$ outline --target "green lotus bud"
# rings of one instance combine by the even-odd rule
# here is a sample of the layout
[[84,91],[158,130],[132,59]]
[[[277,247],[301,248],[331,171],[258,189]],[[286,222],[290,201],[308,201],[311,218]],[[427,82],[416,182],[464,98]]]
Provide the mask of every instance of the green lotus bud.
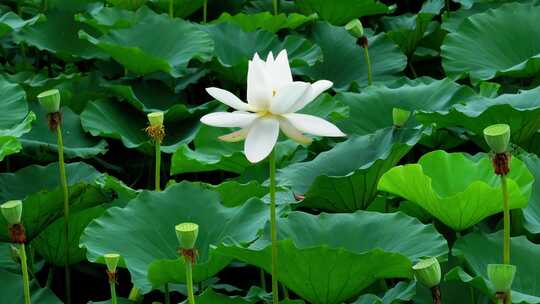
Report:
[[21,223],[22,211],[22,201],[18,200],[12,200],[7,202],[6,202],[0,206],[1,211],[8,224],[11,225],[19,224]]
[[508,264],[488,264],[487,271],[488,277],[497,292],[506,292],[510,290],[515,276],[516,270],[516,266]]
[[48,113],[54,113],[59,111],[60,107],[60,99],[61,101],[60,93],[58,89],[53,89],[51,90],[45,91],[36,96],[42,106],[47,112]]
[[485,128],[483,132],[484,136],[486,142],[493,152],[498,153],[503,153],[507,151],[508,146],[510,139],[510,129],[509,125],[505,124],[495,124]]
[[120,259],[120,255],[115,253],[109,253],[104,255],[105,262],[107,267],[108,271],[113,273],[116,272],[117,266]]
[[197,224],[193,223],[182,223],[175,226],[176,234],[181,248],[189,249],[193,249],[195,245],[198,236],[198,232],[199,228]]
[[416,277],[418,281],[420,281],[424,285],[429,288],[439,285],[441,278],[441,270],[439,262],[436,258],[427,258],[429,259],[424,259],[420,261],[412,267],[414,271]]
[[352,36],[356,38],[360,38],[364,36],[364,30],[361,21],[358,19],[354,19],[350,21],[345,25],[345,28]]
[[406,110],[399,108],[393,108],[392,112],[393,122],[394,126],[401,127],[403,127],[410,117],[411,113],[411,111]]
[[151,126],[159,126],[163,125],[164,119],[164,113],[162,112],[152,112],[154,113],[147,114],[148,119]]

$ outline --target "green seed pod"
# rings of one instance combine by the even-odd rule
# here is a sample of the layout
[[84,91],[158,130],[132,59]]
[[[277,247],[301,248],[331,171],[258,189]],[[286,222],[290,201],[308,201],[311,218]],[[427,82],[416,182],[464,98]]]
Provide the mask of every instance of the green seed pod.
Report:
[[510,290],[515,276],[516,270],[516,266],[508,264],[488,264],[487,271],[488,277],[497,292],[506,292]]
[[1,211],[8,224],[11,225],[19,224],[21,223],[22,211],[23,206],[22,205],[22,201],[18,200],[12,200],[7,202],[6,202],[0,206]]
[[193,223],[182,223],[175,226],[176,234],[181,248],[188,249],[193,249],[195,245],[198,236],[198,232],[199,228],[197,224]]
[[429,288],[439,285],[441,278],[441,270],[439,262],[436,258],[427,258],[429,259],[424,259],[420,261],[412,267],[414,271],[416,277],[418,281],[420,281],[424,285]]
[[406,110],[399,108],[393,108],[392,112],[393,122],[394,126],[401,127],[403,127],[410,117],[411,115],[411,111]]
[[505,124],[495,124],[485,128],[483,131],[485,140],[488,145],[492,150],[493,152],[498,153],[505,153],[508,147],[510,139],[510,129],[509,125]]
[[345,25],[345,28],[352,36],[356,38],[360,38],[364,36],[364,31],[363,26],[360,20],[358,19],[354,19],[350,21]]
[[116,272],[117,266],[120,259],[120,255],[115,253],[110,253],[104,255],[105,262],[107,266],[108,271],[113,273]]
[[45,91],[36,96],[38,99],[43,108],[48,112],[46,113],[52,113],[59,112],[60,106],[60,102],[61,98],[60,93],[58,89],[54,89],[46,91]]
[[163,125],[164,119],[164,113],[162,112],[153,112],[148,114],[147,115],[148,119],[151,126],[159,126]]

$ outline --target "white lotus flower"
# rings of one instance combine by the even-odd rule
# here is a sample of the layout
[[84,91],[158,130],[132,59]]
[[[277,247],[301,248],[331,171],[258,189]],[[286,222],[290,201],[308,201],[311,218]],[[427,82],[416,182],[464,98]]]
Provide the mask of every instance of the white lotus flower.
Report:
[[323,92],[332,86],[332,82],[325,80],[321,80],[312,84],[298,81],[293,81],[286,50],[282,50],[275,59],[270,51],[266,61],[261,60],[257,53],[249,63],[247,82],[247,104],[230,92],[219,88],[212,87],[205,90],[214,98],[235,109],[235,112],[218,112],[207,114],[201,118],[201,122],[208,125],[218,127],[240,127],[240,130],[220,137],[221,140],[233,142],[245,140],[244,152],[249,162],[256,163],[266,158],[271,152],[277,141],[280,129],[287,136],[293,140],[302,144],[309,144],[313,140],[302,133],[306,133],[318,136],[335,137],[346,136],[335,125],[321,118],[305,114],[295,113],[303,108]]

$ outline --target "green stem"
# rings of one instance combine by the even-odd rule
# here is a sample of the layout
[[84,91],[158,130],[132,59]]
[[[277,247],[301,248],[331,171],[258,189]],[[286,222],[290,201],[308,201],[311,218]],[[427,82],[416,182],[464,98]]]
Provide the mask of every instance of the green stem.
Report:
[[278,304],[279,301],[278,286],[277,276],[278,278],[277,267],[278,254],[277,249],[277,235],[276,212],[276,182],[275,173],[276,169],[275,148],[271,153],[269,157],[269,161],[270,193],[270,202],[271,200],[270,209],[271,231],[271,259],[272,265],[271,269],[272,275],[272,286],[273,304]]
[[373,81],[372,73],[372,69],[370,57],[369,52],[369,47],[366,45],[364,48],[364,53],[365,61],[367,65],[368,73],[368,84],[371,85],[372,85]]
[[156,140],[155,145],[155,190],[157,191],[161,191],[160,184],[160,180],[161,172],[160,174],[161,162],[161,152],[160,145],[159,141]]
[[207,7],[208,1],[206,0],[204,0],[203,5],[203,24],[206,24],[207,22]]
[[133,286],[129,294],[128,299],[129,300],[134,302],[138,302],[139,298],[139,289],[137,287]]
[[450,0],[446,0],[446,11],[447,17],[450,17]]
[[51,288],[54,277],[54,275],[55,267],[52,265],[51,264],[48,270],[47,280],[46,281],[46,285],[44,285],[48,288]]
[[260,270],[260,274],[261,288],[266,292],[267,290],[265,274],[265,272],[262,268],[258,269]]
[[186,279],[187,285],[188,299],[188,303],[191,304],[195,304],[194,291],[193,285],[192,268],[193,266],[191,262],[187,260],[184,261],[186,261],[185,265],[186,271]]
[[28,271],[27,260],[25,245],[24,243],[20,245],[20,247],[19,254],[21,262],[22,273],[23,277],[24,297],[24,302],[25,304],[29,304],[31,303],[30,296],[30,287]]
[[171,303],[170,298],[170,292],[168,283],[165,283],[164,287],[165,295],[165,304],[169,304]]
[[63,143],[62,130],[60,125],[57,126],[58,156],[59,162],[60,180],[63,191],[64,205],[64,252],[65,258],[64,262],[65,274],[65,283],[66,303],[69,304],[71,303],[71,284],[70,280],[69,257],[69,195],[66,174],[65,170],[64,155],[64,148]]
[[505,175],[501,175],[501,186],[503,198],[503,210],[504,236],[503,259],[503,264],[510,264],[510,218],[509,201],[507,185],[507,179]]
[[169,16],[172,18],[174,18],[174,0],[169,0]]
[[117,304],[118,302],[117,303],[116,286],[115,287],[116,283],[114,280],[110,280],[109,283],[110,287],[111,299],[111,303],[113,304]]
[[42,0],[42,6],[43,12],[46,12],[48,8],[48,1],[46,0]]
[[278,5],[278,1],[280,0],[273,0],[273,5],[274,15],[278,15],[278,10],[279,12]]
[[289,299],[289,292],[287,287],[283,284],[281,284],[283,293],[285,299]]

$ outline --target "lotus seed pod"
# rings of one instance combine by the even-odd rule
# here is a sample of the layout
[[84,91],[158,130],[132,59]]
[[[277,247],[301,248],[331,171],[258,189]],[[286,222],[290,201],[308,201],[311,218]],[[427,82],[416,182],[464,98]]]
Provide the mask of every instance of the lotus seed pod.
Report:
[[147,115],[149,122],[151,126],[159,126],[163,125],[164,119],[164,113],[162,112],[151,112],[153,113],[147,114]]
[[361,21],[358,19],[354,19],[350,21],[345,25],[345,28],[352,36],[356,38],[360,38],[364,36],[364,30]]
[[115,253],[108,253],[110,254],[105,254],[104,257],[105,261],[108,271],[112,273],[116,272],[117,266],[120,259],[120,255]]
[[500,154],[506,152],[509,144],[510,138],[510,129],[509,125],[505,124],[495,124],[485,128],[483,132],[484,136],[486,142],[493,152]]
[[424,285],[429,288],[439,285],[441,278],[441,270],[439,262],[436,258],[427,258],[429,259],[424,259],[420,261],[416,264],[413,267],[414,272],[417,279],[419,281]]
[[36,96],[37,97],[40,103],[47,113],[52,113],[59,112],[60,106],[60,99],[61,101],[60,93],[58,89],[53,89],[51,90],[45,91]]
[[22,201],[18,200],[13,200],[5,203],[0,206],[1,211],[8,224],[11,225],[19,224],[21,223],[22,211]]
[[515,276],[516,270],[516,266],[508,264],[488,264],[487,271],[488,277],[497,292],[506,292],[510,290]]
[[410,111],[399,108],[393,108],[392,114],[394,127],[395,126],[399,127],[403,127],[410,117],[411,113]]
[[197,224],[193,223],[182,223],[175,226],[176,234],[181,248],[188,249],[193,249],[195,245],[198,236],[198,232],[199,228]]

